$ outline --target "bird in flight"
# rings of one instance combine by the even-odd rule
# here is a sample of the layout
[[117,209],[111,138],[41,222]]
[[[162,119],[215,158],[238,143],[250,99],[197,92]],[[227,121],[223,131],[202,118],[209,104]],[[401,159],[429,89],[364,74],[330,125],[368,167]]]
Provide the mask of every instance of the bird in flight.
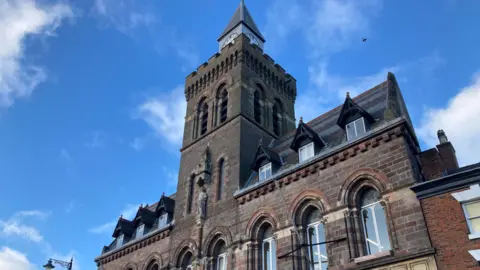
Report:
[[367,41],[367,38],[362,38],[362,41],[365,42]]

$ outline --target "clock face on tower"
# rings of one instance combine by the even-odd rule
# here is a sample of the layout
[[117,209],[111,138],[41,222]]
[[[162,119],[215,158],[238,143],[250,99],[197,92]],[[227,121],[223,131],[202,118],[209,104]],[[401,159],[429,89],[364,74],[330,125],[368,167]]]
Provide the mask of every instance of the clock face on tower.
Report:
[[222,48],[226,46],[230,43],[234,43],[234,39],[238,36],[238,33],[234,32],[235,33],[230,34],[226,39],[222,46]]

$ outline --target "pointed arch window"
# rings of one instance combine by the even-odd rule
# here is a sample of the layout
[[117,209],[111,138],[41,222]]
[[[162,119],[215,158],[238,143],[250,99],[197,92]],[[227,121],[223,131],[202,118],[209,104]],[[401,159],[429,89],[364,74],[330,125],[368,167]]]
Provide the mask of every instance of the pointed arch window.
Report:
[[221,200],[224,187],[224,182],[225,172],[224,163],[225,165],[224,159],[221,159],[219,162],[218,169],[218,173],[219,173],[218,177],[217,194],[217,200]]
[[388,233],[387,222],[384,208],[380,201],[380,196],[377,190],[371,188],[367,188],[360,193],[359,202],[361,213],[361,220],[365,244],[365,251],[367,255],[371,255],[377,253],[390,250],[391,246]]
[[182,259],[180,266],[181,266],[181,269],[190,270],[194,269],[193,268],[192,264],[193,260],[193,256],[191,252],[189,251],[187,252],[186,252]]
[[201,111],[201,126],[200,124],[201,130],[201,135],[203,135],[207,132],[208,120],[208,106],[205,102],[202,106]]
[[159,264],[154,260],[152,260],[148,265],[146,269],[147,270],[159,270]]
[[260,102],[263,98],[263,90],[260,85],[256,85],[257,88],[254,93],[254,117],[256,122],[261,123],[262,115],[261,106],[261,102]]
[[276,245],[275,240],[273,236],[273,230],[272,226],[268,225],[266,225],[263,229],[261,240],[261,250],[260,254],[261,264],[261,269],[264,270],[275,270],[277,269],[276,264]]
[[275,100],[272,111],[272,121],[274,134],[278,136],[282,135],[282,125],[281,121],[282,117],[281,115],[283,112],[283,108],[281,103],[277,100]]
[[223,90],[221,90],[220,95],[220,123],[222,123],[226,121],[228,116],[228,93],[226,89],[224,87],[226,86],[223,86]]
[[226,246],[224,241],[219,241],[216,245],[214,251],[214,259],[213,261],[214,265],[213,269],[216,270],[226,270],[227,268],[227,257]]
[[313,207],[308,213],[305,220],[307,230],[306,231],[307,235],[309,260],[310,264],[309,269],[314,270],[326,270],[328,267],[328,262],[326,246],[325,244],[319,244],[326,242],[325,233],[325,226],[321,219],[321,214],[318,208]]
[[187,208],[186,210],[187,214],[190,214],[192,210],[193,201],[194,191],[194,177],[193,175],[189,178],[188,182],[188,186],[187,203]]

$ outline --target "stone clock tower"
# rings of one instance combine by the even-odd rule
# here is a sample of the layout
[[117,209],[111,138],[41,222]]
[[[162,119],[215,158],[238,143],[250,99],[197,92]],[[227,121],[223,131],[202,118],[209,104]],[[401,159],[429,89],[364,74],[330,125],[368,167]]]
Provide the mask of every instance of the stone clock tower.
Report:
[[[240,236],[245,228],[236,228],[236,203],[234,193],[248,183],[257,148],[260,141],[266,146],[273,140],[295,129],[294,106],[296,95],[296,80],[263,51],[264,38],[242,0],[228,25],[218,40],[220,50],[188,76],[185,83],[185,95],[187,107],[178,186],[175,201],[175,229],[172,233],[172,241],[180,241],[184,239],[193,239],[201,244],[204,239],[203,232],[219,226],[229,227],[234,235]],[[205,252],[199,245],[197,257]]]

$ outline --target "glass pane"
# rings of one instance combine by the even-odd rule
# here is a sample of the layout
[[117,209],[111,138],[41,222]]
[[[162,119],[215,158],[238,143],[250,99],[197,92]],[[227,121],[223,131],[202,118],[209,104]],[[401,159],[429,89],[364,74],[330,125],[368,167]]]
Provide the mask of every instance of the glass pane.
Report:
[[478,217],[480,216],[480,202],[475,202],[473,203],[465,204],[465,208],[469,218]]
[[378,246],[379,246],[378,242],[376,238],[375,228],[372,214],[371,207],[367,208],[362,210],[362,219],[364,227],[364,232],[365,240],[366,244],[367,254],[373,254],[379,252],[379,250]]
[[361,193],[360,202],[361,207],[366,206],[372,204],[379,201],[380,197],[378,192],[375,190],[370,188],[365,190]]
[[276,270],[276,250],[275,241],[273,240],[271,240],[271,268],[272,270]]
[[269,178],[271,176],[272,172],[271,173],[271,168],[269,167],[266,172],[266,178]]
[[351,124],[347,124],[346,128],[347,138],[348,140],[352,140],[356,138],[356,134],[355,130],[354,123],[349,123]]
[[[323,245],[318,245],[318,249],[320,252],[320,256],[321,268],[318,269],[326,270],[328,266],[328,262],[326,246],[325,244],[321,244]],[[318,230],[317,234],[318,234],[319,243],[323,243],[326,241],[325,236],[325,231],[324,224],[318,224],[317,231]]]
[[306,223],[310,225],[315,222],[320,221],[321,215],[321,214],[318,208],[314,207],[313,207],[307,217]]
[[365,134],[366,133],[365,131],[365,127],[364,120],[365,119],[361,118],[355,121],[355,125],[356,129],[357,137],[359,137]]
[[219,257],[218,260],[217,266],[217,270],[222,270],[226,269],[224,267],[224,257]]
[[263,270],[271,270],[270,265],[270,243],[268,242],[264,242],[263,245]]
[[319,245],[313,245],[318,243],[318,241],[317,230],[313,226],[308,228],[308,241],[310,246],[309,247],[309,254],[312,250],[313,254],[310,254],[310,258],[313,262],[315,266],[316,265],[318,264],[320,260],[320,256],[318,246]]
[[312,143],[310,143],[308,147],[308,158],[310,158],[314,156],[314,144]]
[[375,217],[377,225],[377,228],[379,236],[380,247],[381,251],[386,251],[391,249],[389,239],[387,223],[384,209],[381,204],[377,204],[374,208],[375,213]]
[[471,220],[470,220],[472,231],[471,233],[475,233],[480,232],[480,218],[476,218]]
[[300,148],[299,151],[299,162],[303,162],[305,159],[305,152],[303,148]]

